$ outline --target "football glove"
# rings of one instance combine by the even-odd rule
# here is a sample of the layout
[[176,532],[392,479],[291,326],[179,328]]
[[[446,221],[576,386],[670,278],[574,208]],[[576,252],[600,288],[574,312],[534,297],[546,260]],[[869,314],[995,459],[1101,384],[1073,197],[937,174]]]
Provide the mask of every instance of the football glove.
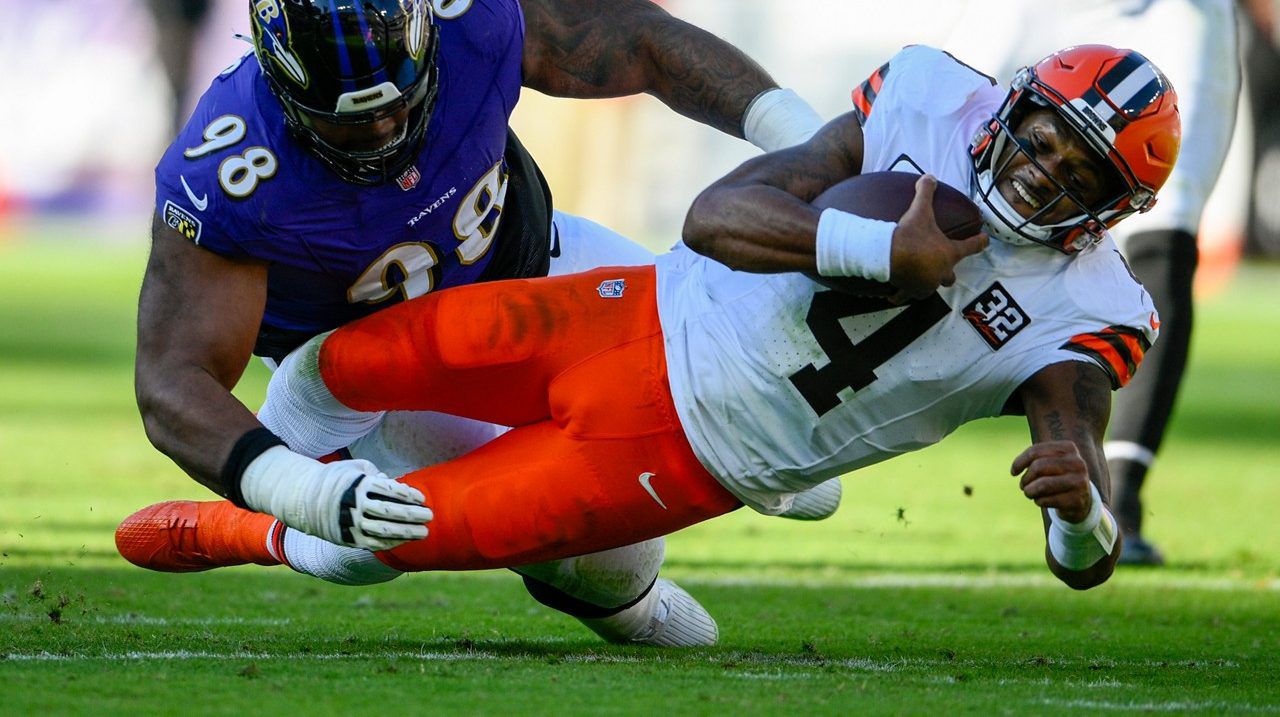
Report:
[[391,549],[407,541],[425,538],[429,532],[426,525],[433,517],[422,493],[415,488],[391,479],[366,460],[348,460],[325,464],[290,451],[282,446],[275,446],[254,459],[246,468],[241,479],[241,488],[246,504],[252,509],[273,515],[287,526],[336,544],[376,551]]

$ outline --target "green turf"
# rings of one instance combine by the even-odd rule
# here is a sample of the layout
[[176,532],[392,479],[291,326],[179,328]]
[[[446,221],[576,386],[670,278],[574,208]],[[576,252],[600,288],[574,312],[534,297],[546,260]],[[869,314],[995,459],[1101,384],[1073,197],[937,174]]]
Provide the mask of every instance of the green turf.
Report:
[[[509,573],[411,576],[374,588],[338,588],[278,569],[241,568],[203,575],[158,575],[131,568],[115,555],[110,534],[117,520],[148,501],[208,495],[148,446],[134,411],[131,386],[133,314],[144,251],[133,243],[0,242],[0,583],[0,714],[493,713],[851,713],[1140,711],[1214,713],[1280,713],[1280,528],[1273,516],[1280,494],[1273,465],[1280,453],[1280,267],[1252,267],[1228,291],[1201,304],[1192,367],[1166,449],[1148,490],[1149,532],[1172,559],[1170,569],[1120,571],[1107,586],[1081,594],[1057,584],[1042,566],[1038,513],[1021,498],[1006,466],[1028,439],[1022,422],[1004,418],[967,427],[946,443],[846,478],[846,504],[834,519],[811,526],[740,513],[683,532],[669,539],[668,571],[707,603],[721,623],[723,644],[715,649],[666,653],[604,646],[576,623],[532,604]],[[251,404],[260,395],[265,372],[253,366],[239,392]]]

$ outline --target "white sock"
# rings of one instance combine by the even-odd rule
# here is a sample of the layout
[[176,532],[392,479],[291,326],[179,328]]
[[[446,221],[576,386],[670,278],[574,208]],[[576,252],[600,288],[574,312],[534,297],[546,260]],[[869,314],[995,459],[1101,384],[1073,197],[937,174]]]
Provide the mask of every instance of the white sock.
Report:
[[329,334],[321,334],[301,346],[286,357],[269,381],[266,397],[256,416],[259,421],[284,441],[296,453],[315,458],[349,446],[352,442],[370,432],[382,418],[383,412],[361,412],[346,407],[335,398],[325,385],[319,371],[318,356],[323,339]]
[[383,563],[371,552],[367,550],[336,545],[297,530],[286,528],[283,540],[284,561],[296,571],[322,579],[332,583],[344,585],[366,585],[386,582],[400,576],[402,572]]

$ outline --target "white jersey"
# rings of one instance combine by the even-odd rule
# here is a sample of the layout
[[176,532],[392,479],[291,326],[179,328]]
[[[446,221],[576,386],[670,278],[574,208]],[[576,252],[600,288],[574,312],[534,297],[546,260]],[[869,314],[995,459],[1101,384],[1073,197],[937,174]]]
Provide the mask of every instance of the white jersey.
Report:
[[[760,512],[774,515],[789,507],[793,494],[833,477],[935,443],[967,421],[998,415],[1015,390],[1040,369],[1065,361],[1092,361],[1107,371],[1116,387],[1128,381],[1159,325],[1149,296],[1131,274],[1110,237],[1073,257],[1038,245],[1018,246],[997,242],[956,266],[957,282],[925,300],[903,308],[827,290],[800,273],[765,275],[734,271],[681,246],[658,258],[658,308],[665,336],[671,389],[686,435],[699,458],[729,491]],[[1004,96],[988,79],[931,47],[911,47],[898,54],[862,88],[866,172],[891,169],[925,171],[956,187],[970,187],[969,138]]]

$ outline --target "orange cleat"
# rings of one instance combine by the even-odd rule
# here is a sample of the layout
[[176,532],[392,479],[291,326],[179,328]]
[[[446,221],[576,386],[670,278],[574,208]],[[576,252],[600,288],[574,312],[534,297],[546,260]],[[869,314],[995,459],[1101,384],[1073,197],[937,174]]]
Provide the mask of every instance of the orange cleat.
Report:
[[125,559],[137,566],[162,572],[192,572],[250,563],[265,565],[281,565],[283,526],[274,517],[238,508],[228,501],[166,501],[143,508],[122,521],[115,533],[117,549]]

